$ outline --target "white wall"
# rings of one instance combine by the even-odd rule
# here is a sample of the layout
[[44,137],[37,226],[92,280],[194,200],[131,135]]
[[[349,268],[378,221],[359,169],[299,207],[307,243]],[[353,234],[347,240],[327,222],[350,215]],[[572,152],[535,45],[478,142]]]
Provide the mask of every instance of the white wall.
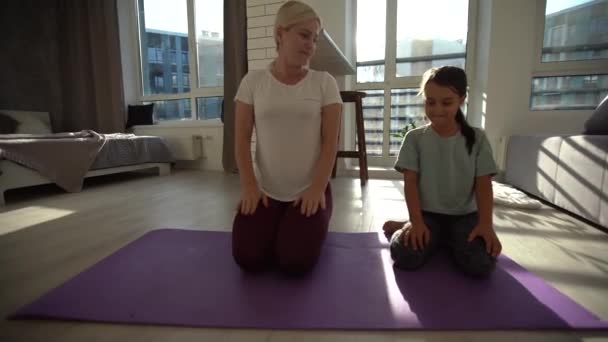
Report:
[[490,1],[480,1],[480,5],[478,25],[479,39],[477,58],[478,67],[475,77],[480,81],[477,85],[480,96],[475,99],[477,102],[474,107],[485,120],[485,129],[495,154],[496,159],[500,164],[503,158],[504,145],[501,137],[510,136],[517,124],[526,125],[521,121],[528,109],[534,47],[536,8],[536,2],[528,0],[492,0]]
[[278,8],[286,1],[282,0],[247,0],[247,31],[248,66],[249,70],[255,70],[264,69],[276,56],[275,43],[273,37],[273,30],[275,18]]

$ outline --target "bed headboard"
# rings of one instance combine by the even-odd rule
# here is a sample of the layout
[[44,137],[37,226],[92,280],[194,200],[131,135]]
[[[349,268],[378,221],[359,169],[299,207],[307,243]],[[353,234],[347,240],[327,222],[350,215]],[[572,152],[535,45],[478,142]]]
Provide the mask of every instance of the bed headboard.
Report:
[[7,114],[15,119],[20,122],[20,126],[18,128],[18,133],[52,133],[51,125],[50,116],[48,112],[27,111],[17,110],[8,110],[0,109],[0,112]]

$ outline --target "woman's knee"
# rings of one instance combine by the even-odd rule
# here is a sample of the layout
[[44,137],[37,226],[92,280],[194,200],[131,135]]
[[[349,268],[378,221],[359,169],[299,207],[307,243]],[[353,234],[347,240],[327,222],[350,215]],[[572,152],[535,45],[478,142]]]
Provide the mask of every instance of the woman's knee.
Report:
[[[283,230],[280,232],[276,242],[275,253],[280,270],[285,273],[295,275],[307,273],[316,265],[321,253],[322,247],[327,233],[325,229],[317,227],[317,229],[311,229],[308,233],[295,231],[290,234]],[[284,229],[288,229],[286,226]]]
[[281,272],[288,275],[292,275],[296,276],[305,274],[309,272],[314,268],[318,261],[319,257],[318,255],[314,255],[310,253],[300,254],[282,255],[278,256],[278,265]]
[[300,274],[308,272],[316,265],[320,255],[324,241],[327,235],[329,219],[327,212],[318,212],[314,215],[310,217],[305,217],[295,210],[290,210],[280,225],[276,241],[275,252],[280,269],[285,273],[296,274]]
[[268,268],[271,264],[271,259],[270,255],[261,248],[255,246],[251,247],[246,247],[233,244],[232,254],[235,262],[244,270],[250,272],[257,272],[262,271]]
[[265,230],[250,224],[244,220],[239,220],[239,215],[236,216],[232,234],[232,254],[235,261],[242,269],[251,272],[255,272],[263,270],[269,267],[272,261],[272,231]]
[[263,270],[269,263],[269,256],[267,250],[262,242],[262,241],[254,239],[249,234],[245,234],[238,229],[234,229],[232,236],[232,254],[235,261],[243,270],[254,272]]

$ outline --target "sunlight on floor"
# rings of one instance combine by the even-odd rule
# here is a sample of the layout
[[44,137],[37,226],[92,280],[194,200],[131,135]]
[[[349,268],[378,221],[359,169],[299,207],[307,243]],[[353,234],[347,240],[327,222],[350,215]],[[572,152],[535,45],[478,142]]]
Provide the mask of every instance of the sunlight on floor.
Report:
[[[390,256],[390,251],[386,249],[381,250],[381,255],[383,270],[385,276],[386,290],[387,296],[393,315],[397,317],[416,316],[410,309],[405,300],[401,294],[395,279],[395,275],[393,267],[393,262]],[[382,234],[378,234],[379,238]],[[415,320],[418,320],[417,316]]]
[[0,213],[0,236],[39,224],[58,219],[69,215],[75,213],[75,211],[69,210],[37,206],[32,206],[28,207],[22,208],[16,210]]
[[377,187],[372,191],[368,194],[371,199],[392,200],[405,201],[404,197],[402,193],[401,184],[394,184],[398,182],[390,181],[382,181],[381,186]]

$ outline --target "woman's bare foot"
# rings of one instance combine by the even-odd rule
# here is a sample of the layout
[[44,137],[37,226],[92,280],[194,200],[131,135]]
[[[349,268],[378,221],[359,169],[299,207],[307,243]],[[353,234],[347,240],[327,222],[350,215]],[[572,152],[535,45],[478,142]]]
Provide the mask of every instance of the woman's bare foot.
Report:
[[403,227],[407,221],[386,221],[383,226],[383,230],[384,234],[387,238],[390,241],[393,234],[395,232]]

